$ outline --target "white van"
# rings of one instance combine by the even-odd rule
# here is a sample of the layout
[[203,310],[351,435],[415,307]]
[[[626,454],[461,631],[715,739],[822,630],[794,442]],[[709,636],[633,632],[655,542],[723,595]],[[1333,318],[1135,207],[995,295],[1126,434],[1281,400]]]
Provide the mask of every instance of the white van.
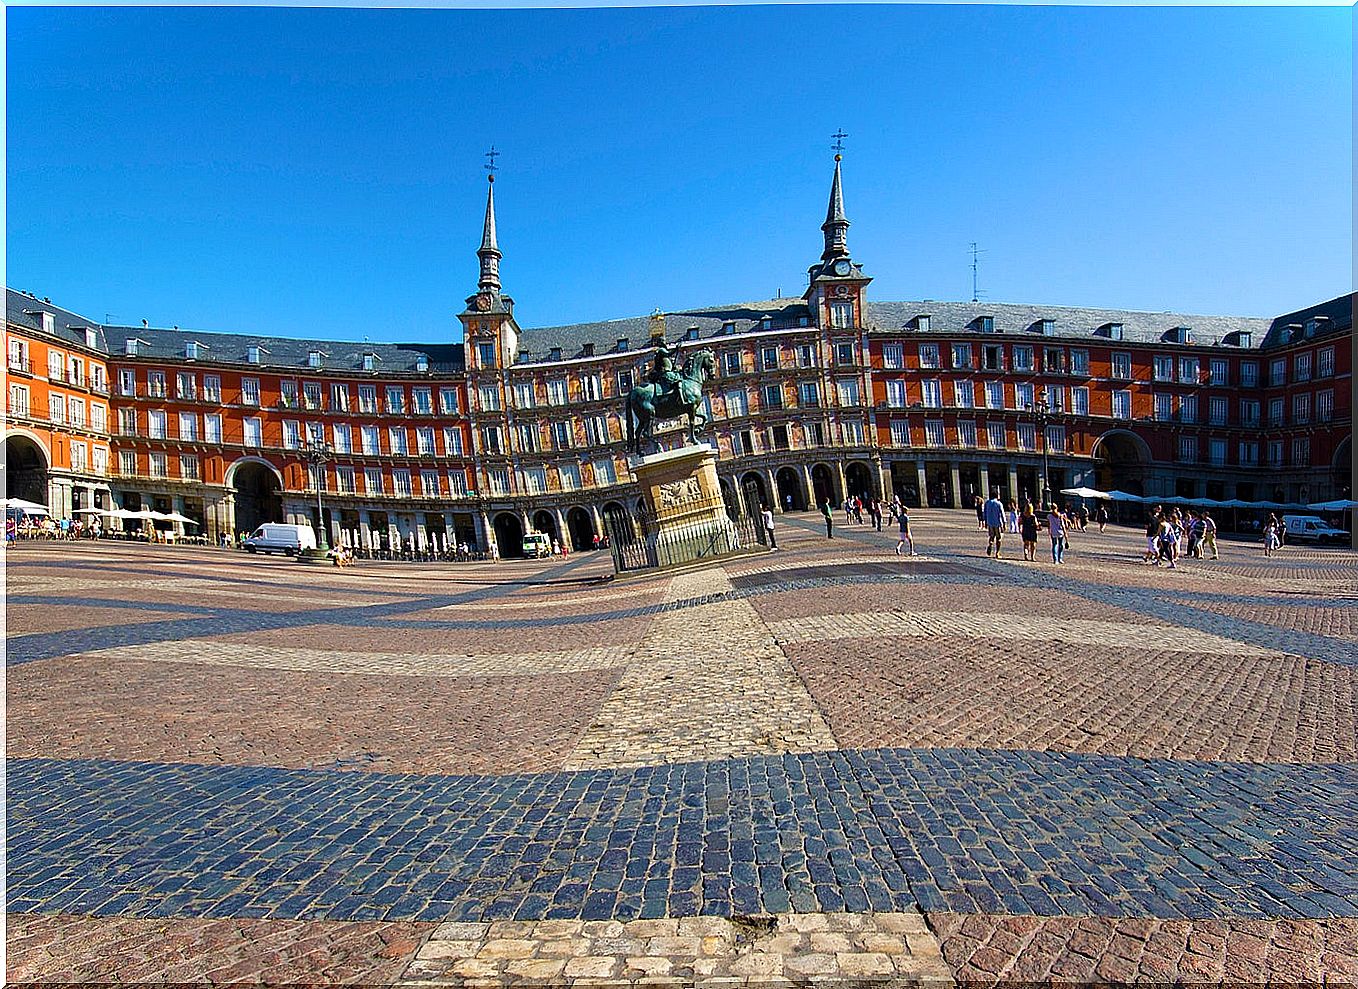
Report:
[[262,525],[244,541],[243,546],[250,553],[262,552],[267,553],[281,552],[288,556],[294,556],[300,551],[317,548],[317,541],[314,531],[309,525],[282,523],[267,523]]
[[1348,531],[1335,528],[1318,516],[1312,515],[1284,515],[1282,519],[1285,528],[1286,542],[1347,542],[1349,535]]

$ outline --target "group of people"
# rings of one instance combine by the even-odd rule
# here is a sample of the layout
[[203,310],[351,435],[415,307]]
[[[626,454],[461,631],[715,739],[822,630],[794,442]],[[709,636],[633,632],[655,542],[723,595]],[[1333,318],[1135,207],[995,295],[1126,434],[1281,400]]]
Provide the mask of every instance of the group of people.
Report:
[[1201,560],[1208,551],[1211,559],[1219,559],[1219,553],[1216,540],[1218,529],[1217,524],[1208,511],[1189,510],[1185,513],[1177,507],[1168,511],[1157,505],[1147,519],[1146,532],[1146,550],[1142,560],[1146,563],[1176,569],[1178,560],[1185,556]]
[[7,514],[5,525],[5,542],[9,544],[21,539],[62,540],[75,540],[83,538],[98,538],[103,535],[103,528],[96,515],[89,520],[66,518],[57,519],[47,516],[21,515]]
[[[995,490],[986,502],[977,501],[978,526],[987,532],[986,556],[1001,560],[1003,537],[1006,533],[1017,534],[1022,545],[1022,559],[1035,563],[1040,530],[1045,529],[1050,537],[1052,561],[1057,564],[1064,564],[1064,554],[1069,546],[1068,533],[1073,530],[1084,531],[1089,521],[1088,512],[1082,506],[1078,512],[1068,507],[1064,512],[1054,503],[1043,506],[1040,511],[1029,500],[1020,505],[1012,501],[1007,505],[1000,500],[999,491]],[[1096,517],[1102,531],[1107,522],[1106,512],[1102,512]]]

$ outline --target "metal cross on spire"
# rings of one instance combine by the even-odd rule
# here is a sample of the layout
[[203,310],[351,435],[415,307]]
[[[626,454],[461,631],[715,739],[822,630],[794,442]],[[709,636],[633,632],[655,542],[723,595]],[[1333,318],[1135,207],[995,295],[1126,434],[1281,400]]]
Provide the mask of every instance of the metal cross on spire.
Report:
[[492,145],[491,149],[483,155],[487,158],[487,163],[484,167],[489,173],[489,181],[494,181],[494,174],[500,167],[495,163],[495,159],[502,154]]
[[831,135],[835,142],[831,147],[836,153],[837,158],[842,154],[843,148],[843,139],[850,135],[844,132],[843,133],[842,128],[835,133]]

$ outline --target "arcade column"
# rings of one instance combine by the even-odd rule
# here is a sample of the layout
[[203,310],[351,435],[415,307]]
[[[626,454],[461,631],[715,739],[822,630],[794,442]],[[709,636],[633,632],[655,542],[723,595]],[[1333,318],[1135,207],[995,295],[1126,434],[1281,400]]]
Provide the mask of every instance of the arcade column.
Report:
[[949,464],[949,473],[951,489],[951,500],[954,507],[957,508],[965,507],[962,503],[960,475],[960,465],[955,462]]
[[1007,465],[1008,479],[1009,497],[1017,502],[1020,496],[1019,493],[1017,465],[1011,462]]
[[929,504],[928,491],[928,483],[926,465],[923,460],[916,461],[919,499],[920,507],[927,508]]

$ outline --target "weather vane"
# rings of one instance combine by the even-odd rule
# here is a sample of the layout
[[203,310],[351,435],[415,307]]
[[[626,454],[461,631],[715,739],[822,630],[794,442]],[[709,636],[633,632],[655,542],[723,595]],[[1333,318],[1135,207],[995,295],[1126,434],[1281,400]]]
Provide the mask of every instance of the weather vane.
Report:
[[484,167],[489,173],[489,180],[494,181],[494,174],[500,167],[496,165],[495,160],[501,153],[497,151],[493,144],[491,148],[485,155],[488,163]]
[[832,149],[836,152],[837,156],[842,154],[843,148],[843,139],[850,135],[840,130],[830,136],[835,139],[835,143],[832,145]]

